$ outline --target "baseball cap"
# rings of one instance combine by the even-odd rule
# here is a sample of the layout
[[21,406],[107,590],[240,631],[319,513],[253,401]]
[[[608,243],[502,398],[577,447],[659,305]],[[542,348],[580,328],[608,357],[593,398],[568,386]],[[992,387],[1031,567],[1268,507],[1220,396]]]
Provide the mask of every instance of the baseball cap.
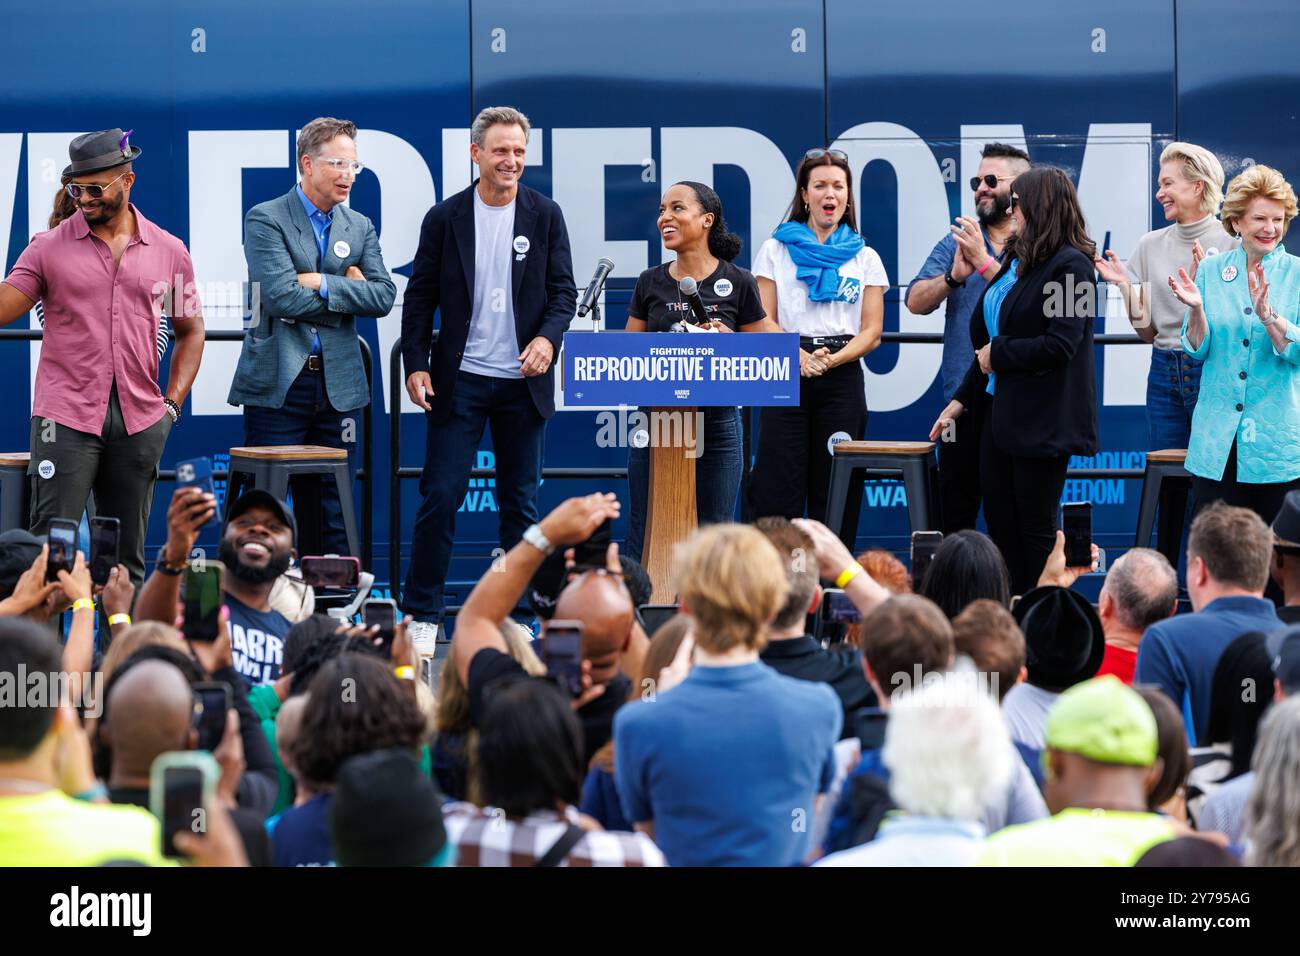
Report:
[[45,543],[44,539],[37,537],[22,529],[12,529],[0,535],[0,600],[12,595],[20,577],[28,570],[39,555]]
[[1270,634],[1266,640],[1266,647],[1272,662],[1272,669],[1285,694],[1289,696],[1300,692],[1300,624],[1278,629]]
[[1062,693],[1048,713],[1046,728],[1047,748],[1078,754],[1101,763],[1151,767],[1157,757],[1157,727],[1154,715],[1141,696],[1113,675],[1105,675],[1078,684]]
[[262,489],[254,488],[241,495],[231,506],[226,519],[226,525],[253,507],[263,507],[277,514],[290,529],[294,546],[296,547],[298,530],[294,514],[284,502]]

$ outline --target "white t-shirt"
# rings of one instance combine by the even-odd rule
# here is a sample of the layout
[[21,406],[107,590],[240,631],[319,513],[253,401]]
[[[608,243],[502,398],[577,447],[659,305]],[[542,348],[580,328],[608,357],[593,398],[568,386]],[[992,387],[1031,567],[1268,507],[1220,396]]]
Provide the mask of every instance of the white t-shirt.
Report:
[[751,271],[755,276],[773,280],[777,294],[777,320],[782,330],[808,336],[857,335],[861,330],[861,296],[864,288],[870,286],[889,288],[890,283],[878,253],[865,245],[854,258],[839,267],[840,289],[836,299],[829,302],[813,302],[808,297],[808,287],[796,277],[796,267],[784,243],[770,237],[761,247],[753,259]]
[[513,306],[512,281],[513,235],[515,200],[504,206],[489,206],[474,189],[475,249],[473,311],[461,364],[463,371],[498,378],[522,378]]

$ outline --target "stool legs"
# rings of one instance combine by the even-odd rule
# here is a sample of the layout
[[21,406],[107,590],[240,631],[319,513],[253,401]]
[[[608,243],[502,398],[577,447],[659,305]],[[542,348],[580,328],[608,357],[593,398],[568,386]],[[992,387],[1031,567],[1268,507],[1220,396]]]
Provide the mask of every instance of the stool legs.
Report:
[[1135,547],[1149,548],[1151,544],[1151,536],[1153,531],[1156,511],[1164,475],[1163,470],[1159,466],[1148,463],[1145,470],[1139,509]]

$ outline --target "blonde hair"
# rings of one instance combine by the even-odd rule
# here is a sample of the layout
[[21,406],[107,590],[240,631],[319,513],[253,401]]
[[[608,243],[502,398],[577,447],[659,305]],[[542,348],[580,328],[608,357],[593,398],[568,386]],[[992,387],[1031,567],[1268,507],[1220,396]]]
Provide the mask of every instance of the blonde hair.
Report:
[[157,621],[144,621],[128,626],[111,642],[102,662],[101,673],[105,686],[116,669],[129,657],[142,648],[154,645],[184,646],[184,640],[180,632],[173,626]]
[[[468,730],[470,721],[469,701],[467,691],[460,679],[453,658],[447,657],[443,662],[439,677],[435,725],[437,731],[454,733]],[[528,630],[514,620],[507,618],[498,625],[499,632],[506,644],[508,653],[531,676],[545,676],[546,668],[532,648]]]
[[1159,161],[1161,166],[1169,162],[1182,162],[1182,176],[1190,182],[1203,184],[1201,199],[1202,210],[1211,216],[1217,213],[1222,202],[1225,173],[1221,163],[1213,152],[1201,146],[1184,142],[1172,142],[1162,151]]
[[1226,197],[1223,203],[1220,216],[1224,229],[1233,237],[1239,236],[1234,225],[1235,220],[1243,216],[1250,203],[1257,198],[1265,198],[1282,204],[1284,208],[1283,233],[1300,210],[1295,192],[1279,171],[1265,165],[1253,165],[1239,174],[1228,184]]
[[677,591],[695,624],[693,631],[697,646],[708,653],[723,653],[739,645],[761,651],[766,643],[766,629],[786,600],[788,584],[781,556],[764,535],[752,527],[732,524],[718,524],[701,529],[677,547],[675,558]]

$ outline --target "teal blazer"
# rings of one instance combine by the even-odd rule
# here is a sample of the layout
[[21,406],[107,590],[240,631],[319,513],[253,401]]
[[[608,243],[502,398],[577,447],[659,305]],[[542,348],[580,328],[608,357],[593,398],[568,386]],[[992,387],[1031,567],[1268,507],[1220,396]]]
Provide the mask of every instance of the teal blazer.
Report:
[[[1300,343],[1300,257],[1291,256],[1281,244],[1263,260],[1271,307],[1288,323],[1286,348],[1279,354],[1253,310],[1248,285],[1245,250],[1237,249],[1206,258],[1199,267],[1195,281],[1203,300],[1209,330],[1198,348],[1192,349],[1187,337],[1190,310],[1185,313],[1181,335],[1182,348],[1189,356],[1204,362],[1198,399],[1193,416],[1186,466],[1191,474],[1209,479],[1255,484],[1288,482],[1300,477]],[[1237,443],[1237,475],[1223,475],[1233,440]]]
[[[316,238],[295,188],[285,195],[253,207],[246,216],[244,248],[254,308],[228,398],[229,404],[281,408],[288,390],[302,370],[316,335],[320,337],[327,397],[338,412],[364,407],[370,400],[356,328],[356,316],[381,318],[392,310],[396,288],[382,257],[376,231],[368,218],[343,205],[335,206],[324,259],[321,263]],[[328,275],[329,300],[297,282],[297,273],[321,272]],[[350,265],[357,265],[365,276],[364,280],[343,277]]]

